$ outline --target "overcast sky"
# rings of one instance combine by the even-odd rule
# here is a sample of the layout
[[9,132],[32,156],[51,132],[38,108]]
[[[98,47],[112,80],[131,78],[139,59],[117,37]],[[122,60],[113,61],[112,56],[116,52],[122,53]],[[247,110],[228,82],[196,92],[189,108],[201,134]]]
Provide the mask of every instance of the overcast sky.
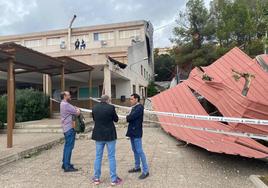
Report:
[[[185,7],[186,0],[104,0],[0,0],[0,35],[7,35],[41,31],[64,28],[68,27],[69,22],[74,13],[78,16],[72,27],[87,26],[101,24],[121,22],[135,20],[148,20],[153,23],[155,30],[154,37],[155,47],[163,47],[171,45],[169,38],[172,37],[172,29],[175,25],[174,21],[178,16],[179,11]],[[210,0],[206,0],[207,3]]]

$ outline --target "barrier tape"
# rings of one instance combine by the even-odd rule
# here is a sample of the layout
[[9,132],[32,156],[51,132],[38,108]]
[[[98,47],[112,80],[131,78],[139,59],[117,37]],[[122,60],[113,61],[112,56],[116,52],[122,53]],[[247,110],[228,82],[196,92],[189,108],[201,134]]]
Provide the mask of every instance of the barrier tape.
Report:
[[[268,136],[259,134],[247,133],[239,132],[223,131],[225,130],[207,128],[201,127],[192,126],[186,125],[182,125],[174,123],[163,122],[159,121],[146,120],[146,122],[153,123],[168,125],[174,126],[176,127],[189,129],[193,130],[202,131],[213,133],[226,135],[233,136],[248,138],[263,140],[268,141]],[[83,112],[91,113],[92,111],[93,110],[82,108],[78,108]],[[114,106],[119,108],[122,107],[126,109],[126,108],[130,110],[132,108],[113,104]],[[124,119],[127,117],[123,115],[118,115],[119,118]],[[51,98],[50,100],[60,103],[60,102],[56,100]],[[162,116],[162,114],[166,115],[166,113],[164,112],[157,112],[160,113]],[[191,116],[187,119],[193,119],[193,116]],[[100,102],[99,100],[95,99],[93,101]],[[234,118],[237,119],[241,119],[239,118]],[[153,112],[155,111],[151,111],[149,112]],[[92,97],[91,99],[93,100]],[[168,114],[170,114],[169,112]],[[174,115],[173,117],[175,117]],[[178,117],[177,115],[176,117]],[[203,118],[202,120],[204,120]]]
[[[232,123],[242,123],[247,124],[264,125],[268,125],[268,120],[258,119],[240,118],[229,117],[211,116],[200,115],[186,114],[178,113],[166,112],[154,111],[146,109],[145,108],[144,112],[151,114],[163,116],[175,117],[178,118],[191,119],[207,121],[227,122]],[[112,104],[116,107],[131,110],[131,107],[128,107]],[[94,98],[89,98],[92,100],[96,102],[100,102],[100,101]]]

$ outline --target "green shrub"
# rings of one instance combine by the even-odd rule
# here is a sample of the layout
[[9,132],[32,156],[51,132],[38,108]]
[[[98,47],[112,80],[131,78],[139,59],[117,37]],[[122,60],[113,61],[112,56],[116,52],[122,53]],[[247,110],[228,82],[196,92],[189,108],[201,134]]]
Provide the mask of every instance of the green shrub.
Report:
[[0,128],[3,128],[4,126],[4,124],[7,120],[7,96],[5,95],[1,96],[0,97]]
[[151,97],[159,93],[158,92],[158,91],[155,86],[154,82],[150,82],[148,86],[148,90],[147,93],[148,97]]
[[[23,90],[16,90],[16,114],[15,119],[16,117],[16,122],[20,122],[36,120],[40,120],[40,119],[48,117],[49,113],[49,98],[42,93],[43,92],[36,91],[32,89],[25,89]],[[7,122],[7,96],[5,95],[0,97],[0,122],[5,123]]]

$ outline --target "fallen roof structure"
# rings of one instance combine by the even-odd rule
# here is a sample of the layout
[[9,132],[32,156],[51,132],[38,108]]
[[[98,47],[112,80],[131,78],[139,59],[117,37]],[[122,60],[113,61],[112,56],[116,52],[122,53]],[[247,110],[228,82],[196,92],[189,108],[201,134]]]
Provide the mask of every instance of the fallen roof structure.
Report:
[[[216,107],[220,114],[226,117],[246,118],[255,119],[268,119],[268,74],[255,59],[253,60],[244,53],[238,48],[234,48],[211,65],[200,69],[196,68],[191,72],[189,79],[178,85],[153,97],[152,102],[154,110],[158,111],[179,113],[201,115],[209,115],[205,108],[201,104],[195,95],[197,93]],[[203,121],[192,119],[186,119],[164,116],[158,116],[160,122],[164,130],[178,139],[188,142],[206,149],[213,152],[237,155],[253,158],[268,159],[268,147],[253,139],[222,134],[218,134],[175,126],[168,123],[182,125],[187,125],[212,129],[235,132],[244,132],[264,135],[268,135],[268,125],[257,125],[241,123],[227,123],[207,121]],[[243,97],[242,92],[245,80],[241,79],[237,81],[234,78],[233,70],[254,75],[249,88],[247,95]],[[204,80],[204,75],[209,78]],[[266,60],[264,56],[262,59]]]

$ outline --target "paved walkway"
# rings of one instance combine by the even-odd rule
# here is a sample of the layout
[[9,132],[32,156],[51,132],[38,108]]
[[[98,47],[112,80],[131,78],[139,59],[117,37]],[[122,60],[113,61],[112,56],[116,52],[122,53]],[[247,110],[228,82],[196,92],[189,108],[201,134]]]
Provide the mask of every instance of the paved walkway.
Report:
[[5,134],[0,134],[0,166],[18,159],[21,157],[27,156],[27,153],[31,153],[35,151],[40,150],[41,147],[48,148],[52,145],[56,144],[63,140],[63,136],[62,133],[58,134],[52,133],[29,133],[25,134],[14,134],[13,137],[13,147],[11,148],[7,148],[7,135]]
[[[202,149],[192,146],[181,146],[181,144],[158,128],[145,128],[144,135],[144,147],[148,160],[150,168],[150,176],[148,179],[141,181],[137,179],[139,174],[128,174],[127,170],[133,167],[133,156],[130,147],[129,140],[124,139],[125,129],[119,127],[118,131],[119,139],[117,143],[117,152],[118,174],[125,182],[120,187],[125,187],[138,188],[142,187],[163,188],[176,188],[180,187],[185,188],[200,187],[227,188],[225,187],[250,188],[254,186],[247,177],[252,174],[264,174],[268,172],[268,168],[267,164],[261,161],[226,155],[212,154]],[[55,187],[71,188],[95,187],[90,180],[93,174],[93,166],[95,151],[94,146],[94,142],[90,140],[78,140],[73,154],[73,162],[80,170],[75,173],[65,173],[60,169],[63,145],[59,145],[37,156],[19,161],[3,167],[0,170],[0,187],[28,188]],[[99,187],[109,187],[110,183],[107,157],[105,151],[105,157],[103,161],[102,179],[103,183]]]

